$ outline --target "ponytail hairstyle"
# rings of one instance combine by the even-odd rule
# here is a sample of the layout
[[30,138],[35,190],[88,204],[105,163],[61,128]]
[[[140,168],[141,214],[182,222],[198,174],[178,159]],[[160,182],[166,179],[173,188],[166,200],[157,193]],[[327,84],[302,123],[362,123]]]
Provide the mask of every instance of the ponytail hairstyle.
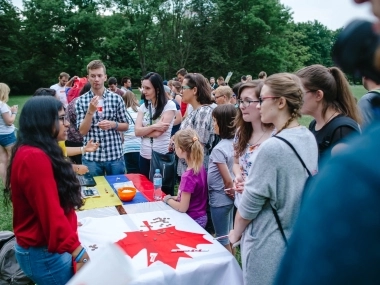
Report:
[[187,84],[192,90],[195,86],[197,88],[196,99],[201,105],[209,104],[213,103],[211,101],[211,87],[207,80],[202,74],[198,73],[189,73],[184,76],[184,78],[188,80]]
[[192,129],[186,129],[178,131],[174,137],[175,148],[179,148],[187,154],[187,163],[193,164],[193,170],[195,174],[199,173],[204,161],[204,147],[200,141],[197,132]]
[[348,82],[343,72],[339,68],[335,67],[327,68],[321,65],[312,65],[303,68],[296,72],[296,75],[301,78],[304,87],[313,91],[321,90],[324,94],[322,104],[323,104],[322,115],[324,118],[328,108],[332,108],[337,112],[339,112],[346,116],[351,118],[360,124],[361,122],[361,117],[356,102],[355,98],[352,93]]
[[290,116],[288,120],[280,130],[278,130],[276,134],[287,128],[292,121],[296,120],[301,117],[301,109],[303,102],[303,90],[301,81],[296,75],[288,73],[278,73],[270,76],[265,79],[264,84],[269,87],[273,96],[277,97],[281,97],[285,98]]

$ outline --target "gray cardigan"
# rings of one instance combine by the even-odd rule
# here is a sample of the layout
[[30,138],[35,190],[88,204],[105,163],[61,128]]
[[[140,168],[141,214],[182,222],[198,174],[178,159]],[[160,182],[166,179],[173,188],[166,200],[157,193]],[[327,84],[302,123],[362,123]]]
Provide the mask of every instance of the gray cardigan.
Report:
[[[285,249],[285,244],[271,209],[270,204],[276,209],[283,227],[286,237],[289,238],[299,211],[303,190],[308,174],[291,148],[284,142],[276,138],[270,138],[261,145],[255,157],[248,177],[246,181],[241,203],[238,209],[241,216],[245,219],[252,220],[244,232],[241,242],[241,246],[244,280],[244,284],[272,284],[281,258]],[[297,151],[312,174],[317,173],[318,157],[318,147],[314,136],[305,126],[282,130],[278,135],[289,141]]]

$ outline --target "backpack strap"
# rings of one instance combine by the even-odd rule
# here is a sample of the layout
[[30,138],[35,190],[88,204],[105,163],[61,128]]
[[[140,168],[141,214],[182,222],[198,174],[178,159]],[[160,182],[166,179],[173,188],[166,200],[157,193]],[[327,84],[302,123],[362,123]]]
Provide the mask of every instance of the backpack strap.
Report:
[[[332,138],[333,138],[337,130],[342,127],[346,127],[351,128],[351,129],[360,133],[360,130],[357,122],[356,122],[352,119],[346,116],[338,116],[332,120],[326,125],[326,129],[324,130],[326,133],[325,137],[324,137],[322,142],[319,147],[323,150],[329,148],[332,142]],[[313,127],[315,128],[316,123],[315,121]]]

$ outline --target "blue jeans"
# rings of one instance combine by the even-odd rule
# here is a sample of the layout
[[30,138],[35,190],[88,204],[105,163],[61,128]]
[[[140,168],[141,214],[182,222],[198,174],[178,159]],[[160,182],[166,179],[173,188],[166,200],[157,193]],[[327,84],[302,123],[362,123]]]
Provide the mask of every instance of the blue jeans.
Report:
[[125,163],[126,169],[128,174],[133,173],[140,173],[139,162],[139,156],[140,156],[139,152],[132,152],[128,153],[125,153],[124,156]]
[[0,146],[4,147],[4,148],[12,145],[15,144],[16,140],[15,132],[11,132],[13,133],[0,135]]
[[125,172],[125,168],[124,161],[123,157],[120,157],[119,159],[111,161],[101,162],[94,161],[90,161],[82,157],[82,164],[87,166],[91,175],[95,176],[114,175],[124,174]]
[[17,244],[15,246],[15,252],[16,258],[23,272],[34,282],[39,285],[64,285],[69,281],[74,274],[73,271],[72,258],[71,254],[67,253],[60,254],[56,253],[50,253],[47,251],[47,247],[30,247],[26,250]]
[[[214,207],[210,206],[210,208],[211,216],[215,231],[215,237],[219,237],[224,235],[228,235],[233,226],[233,214],[234,204],[230,204],[232,205],[228,205],[220,207]],[[228,236],[219,240],[220,243],[225,246],[229,244]]]

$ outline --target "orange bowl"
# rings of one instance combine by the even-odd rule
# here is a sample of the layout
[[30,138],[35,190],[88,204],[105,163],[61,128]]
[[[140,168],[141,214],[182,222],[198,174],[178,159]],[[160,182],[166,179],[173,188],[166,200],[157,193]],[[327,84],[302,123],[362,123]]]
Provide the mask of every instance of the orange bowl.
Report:
[[127,186],[125,187],[118,188],[118,195],[120,199],[121,200],[125,202],[132,201],[136,194],[136,188],[132,187],[129,187]]

